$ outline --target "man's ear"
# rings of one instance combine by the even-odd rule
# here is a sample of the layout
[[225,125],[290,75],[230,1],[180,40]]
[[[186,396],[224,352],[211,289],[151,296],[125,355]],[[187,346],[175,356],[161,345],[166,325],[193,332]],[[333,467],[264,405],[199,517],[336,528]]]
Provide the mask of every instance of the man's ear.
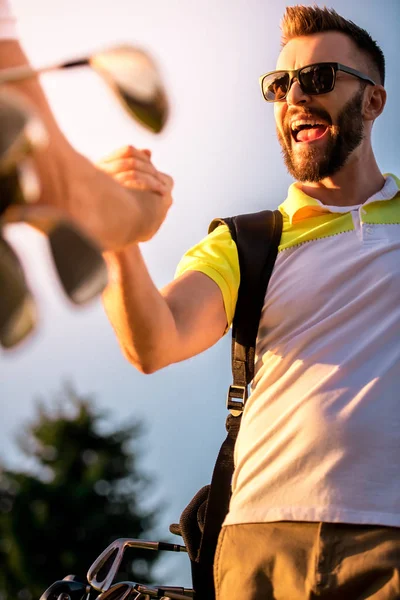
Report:
[[382,85],[374,85],[376,86],[367,85],[364,96],[363,117],[368,121],[374,121],[383,112],[386,102],[387,95],[386,91]]

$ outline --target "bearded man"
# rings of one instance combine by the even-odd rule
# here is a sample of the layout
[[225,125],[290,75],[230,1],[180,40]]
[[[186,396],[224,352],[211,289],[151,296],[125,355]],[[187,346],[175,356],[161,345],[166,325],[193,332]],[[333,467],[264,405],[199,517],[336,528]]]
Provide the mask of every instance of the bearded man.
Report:
[[[385,62],[381,49],[366,31],[327,8],[297,6],[287,8],[282,24],[283,44],[276,68],[259,79],[264,100],[273,103],[277,132],[286,165],[295,180],[280,208],[284,223],[279,252],[265,298],[257,339],[255,375],[235,449],[235,469],[230,507],[219,538],[214,571],[218,600],[303,600],[319,597],[329,600],[400,599],[400,410],[400,180],[380,172],[371,145],[372,126],[385,107]],[[221,226],[191,250],[181,260],[175,280],[159,292],[152,282],[136,245],[108,256],[114,277],[104,299],[126,357],[145,374],[200,353],[218,341],[232,322],[240,279],[237,250],[226,226]],[[140,179],[141,165],[136,163],[132,178]]]

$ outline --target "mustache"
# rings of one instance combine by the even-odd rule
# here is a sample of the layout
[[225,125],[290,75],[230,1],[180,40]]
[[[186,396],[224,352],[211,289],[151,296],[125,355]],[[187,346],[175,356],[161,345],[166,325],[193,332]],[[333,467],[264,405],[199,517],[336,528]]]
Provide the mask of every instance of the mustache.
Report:
[[284,122],[284,126],[289,129],[290,123],[293,119],[315,119],[320,118],[329,125],[332,125],[332,120],[328,112],[321,108],[316,108],[304,110],[304,109],[289,108],[285,116]]

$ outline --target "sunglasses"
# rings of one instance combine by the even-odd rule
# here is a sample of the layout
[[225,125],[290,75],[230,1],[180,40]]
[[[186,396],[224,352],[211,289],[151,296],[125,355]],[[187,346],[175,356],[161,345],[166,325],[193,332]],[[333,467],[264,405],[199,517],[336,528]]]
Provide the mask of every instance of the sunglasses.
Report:
[[267,73],[259,78],[262,95],[267,102],[275,102],[284,100],[288,93],[294,80],[297,80],[303,92],[308,95],[318,95],[328,93],[334,89],[336,81],[336,75],[338,71],[344,72],[356,77],[373,85],[377,85],[372,79],[356,70],[336,62],[326,62],[313,64],[294,70],[280,70]]

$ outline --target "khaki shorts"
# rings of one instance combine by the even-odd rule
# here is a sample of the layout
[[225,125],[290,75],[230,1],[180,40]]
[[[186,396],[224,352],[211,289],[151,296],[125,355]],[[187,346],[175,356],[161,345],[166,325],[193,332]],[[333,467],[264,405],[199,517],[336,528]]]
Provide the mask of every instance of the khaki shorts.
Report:
[[275,522],[272,523],[232,525],[223,528],[220,535],[215,559],[214,574],[217,600],[308,600],[312,599],[331,600],[400,600],[400,528],[326,523]]

